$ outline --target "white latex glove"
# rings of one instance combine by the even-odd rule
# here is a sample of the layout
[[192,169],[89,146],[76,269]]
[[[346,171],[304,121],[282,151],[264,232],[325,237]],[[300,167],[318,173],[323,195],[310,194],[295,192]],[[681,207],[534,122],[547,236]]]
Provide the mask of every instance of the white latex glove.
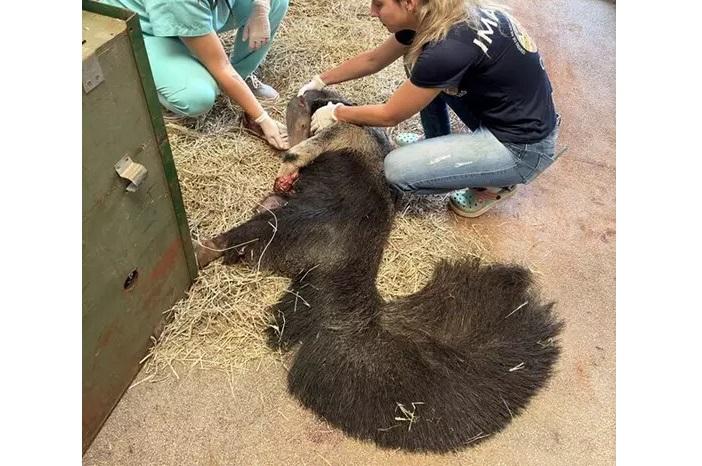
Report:
[[310,128],[312,133],[314,134],[338,121],[334,113],[338,107],[344,104],[330,102],[325,106],[320,108],[312,115]]
[[303,95],[306,91],[311,90],[319,90],[323,89],[326,85],[321,79],[320,75],[315,75],[310,81],[300,88],[297,94],[298,97]]
[[243,31],[242,40],[248,41],[250,49],[256,50],[268,42],[270,38],[271,32],[270,24],[268,16],[270,11],[270,0],[254,0],[251,13]]
[[280,123],[274,120],[264,111],[258,118],[254,120],[261,128],[268,143],[277,149],[281,150],[285,150],[289,149],[288,136],[286,127]]

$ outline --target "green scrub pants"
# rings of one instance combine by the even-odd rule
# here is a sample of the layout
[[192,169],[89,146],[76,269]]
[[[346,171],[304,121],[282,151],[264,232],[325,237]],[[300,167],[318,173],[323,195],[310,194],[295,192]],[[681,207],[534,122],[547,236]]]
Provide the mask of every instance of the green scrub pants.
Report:
[[[158,37],[144,34],[144,41],[159,99],[162,105],[176,114],[193,117],[204,114],[212,108],[216,98],[220,91],[215,80],[208,71],[189,51],[178,37]],[[248,43],[242,40],[244,26],[251,12],[253,2],[249,0],[236,0],[232,9],[237,30],[236,39],[230,55],[230,61],[237,72],[245,79],[262,63],[270,48],[273,39],[288,9],[288,0],[272,0],[269,18],[271,29],[271,40],[256,51],[250,49]]]

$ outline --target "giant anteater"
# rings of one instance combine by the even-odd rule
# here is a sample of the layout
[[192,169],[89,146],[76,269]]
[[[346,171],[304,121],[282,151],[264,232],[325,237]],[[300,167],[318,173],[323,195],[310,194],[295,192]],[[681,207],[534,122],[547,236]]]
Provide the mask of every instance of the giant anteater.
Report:
[[[292,278],[291,287],[271,309],[268,337],[272,348],[297,351],[288,375],[288,390],[313,412],[353,437],[372,440],[379,446],[413,451],[442,452],[459,450],[503,429],[527,404],[530,398],[547,382],[560,351],[555,339],[563,326],[552,313],[553,304],[540,302],[528,271],[515,265],[483,264],[473,258],[439,262],[429,283],[420,292],[388,302],[381,297],[375,284],[381,258],[394,216],[393,196],[382,175],[383,159],[391,147],[383,131],[339,123],[292,147],[286,155],[276,185],[279,191],[295,190],[266,198],[262,209],[248,221],[206,242],[197,249],[201,267],[223,254],[225,263],[244,261]],[[288,124],[292,144],[307,136],[310,113],[330,100],[341,100],[334,93],[312,91],[299,101],[293,99],[288,108]],[[291,186],[301,166],[299,179]]]

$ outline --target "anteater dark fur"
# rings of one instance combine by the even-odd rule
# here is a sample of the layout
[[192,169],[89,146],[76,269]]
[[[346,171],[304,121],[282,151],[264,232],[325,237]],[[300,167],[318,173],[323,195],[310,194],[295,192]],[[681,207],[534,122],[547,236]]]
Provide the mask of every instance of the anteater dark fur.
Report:
[[[429,283],[417,293],[388,302],[380,296],[375,283],[394,213],[393,197],[382,175],[382,160],[390,148],[383,132],[364,128],[369,138],[364,143],[322,153],[301,171],[293,192],[269,197],[264,210],[245,223],[205,243],[206,248],[228,249],[224,254],[225,263],[244,261],[292,278],[291,287],[271,309],[268,337],[271,347],[297,351],[288,375],[288,390],[313,412],[353,437],[370,440],[383,447],[426,452],[449,452],[476,444],[507,426],[526,406],[533,395],[547,383],[560,352],[556,339],[563,325],[552,313],[553,304],[540,301],[528,270],[514,265],[486,265],[473,258],[439,262]],[[316,135],[322,140],[337,138],[352,125],[337,124]],[[200,247],[198,254],[201,265],[221,255]],[[370,139],[376,141],[374,149],[368,151]]]

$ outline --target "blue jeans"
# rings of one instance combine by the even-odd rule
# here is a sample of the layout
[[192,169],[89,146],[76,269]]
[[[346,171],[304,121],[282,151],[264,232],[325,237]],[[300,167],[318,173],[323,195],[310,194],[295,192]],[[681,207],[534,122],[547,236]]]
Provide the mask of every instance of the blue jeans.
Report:
[[[460,98],[442,93],[420,113],[426,139],[391,151],[385,159],[385,175],[388,182],[395,190],[420,194],[438,194],[467,188],[484,187],[500,187],[529,183],[556,160],[555,150],[560,124],[560,116],[552,133],[539,142],[528,144],[502,143],[486,128],[479,126],[479,121],[460,102]],[[469,134],[451,134],[447,106],[451,107],[461,119],[473,132]]]

